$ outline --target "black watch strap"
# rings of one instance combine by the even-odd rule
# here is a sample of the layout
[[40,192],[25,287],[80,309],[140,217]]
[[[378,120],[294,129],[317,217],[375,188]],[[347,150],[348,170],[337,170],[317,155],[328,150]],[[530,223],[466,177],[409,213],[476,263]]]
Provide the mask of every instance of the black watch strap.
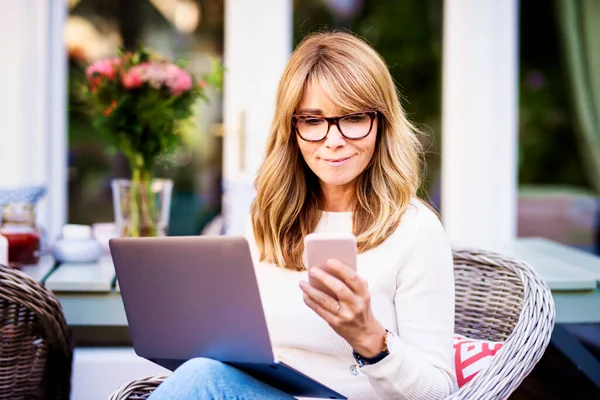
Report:
[[359,366],[370,365],[374,364],[384,359],[388,355],[390,354],[387,344],[387,336],[389,332],[386,328],[386,332],[384,348],[381,352],[374,356],[369,358],[361,355],[354,350],[353,351],[353,356]]

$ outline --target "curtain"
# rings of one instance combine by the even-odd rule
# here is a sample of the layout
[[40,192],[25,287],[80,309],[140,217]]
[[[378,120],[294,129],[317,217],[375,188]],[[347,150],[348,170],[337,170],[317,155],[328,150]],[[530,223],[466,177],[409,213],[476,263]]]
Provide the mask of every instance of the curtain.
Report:
[[580,138],[580,145],[589,180],[596,192],[600,193],[600,0],[556,0],[558,24],[567,66],[572,95],[578,126],[577,133]]

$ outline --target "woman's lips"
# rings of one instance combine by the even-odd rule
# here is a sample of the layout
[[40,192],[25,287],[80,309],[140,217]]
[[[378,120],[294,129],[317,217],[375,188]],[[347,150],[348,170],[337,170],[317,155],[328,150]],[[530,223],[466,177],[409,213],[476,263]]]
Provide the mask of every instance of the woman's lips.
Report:
[[339,166],[341,166],[347,163],[352,157],[352,156],[348,157],[340,158],[335,158],[323,159],[328,165],[336,167]]

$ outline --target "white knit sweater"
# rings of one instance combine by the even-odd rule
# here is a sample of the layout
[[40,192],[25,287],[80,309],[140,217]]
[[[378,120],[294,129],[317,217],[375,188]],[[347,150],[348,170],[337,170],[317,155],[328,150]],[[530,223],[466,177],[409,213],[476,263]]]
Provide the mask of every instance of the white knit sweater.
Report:
[[[267,323],[275,354],[290,365],[351,399],[423,399],[432,400],[444,398],[457,388],[453,362],[454,296],[453,262],[449,244],[438,217],[418,200],[414,199],[406,210],[396,231],[378,247],[358,255],[358,273],[368,281],[374,316],[393,334],[388,343],[390,354],[377,364],[361,367],[357,376],[351,373],[351,366],[356,365],[350,345],[304,303],[299,281],[307,279],[307,273],[286,270],[267,263],[258,262],[258,253],[251,228],[247,234],[253,257]],[[324,212],[315,231],[330,233],[352,233],[352,213]]]

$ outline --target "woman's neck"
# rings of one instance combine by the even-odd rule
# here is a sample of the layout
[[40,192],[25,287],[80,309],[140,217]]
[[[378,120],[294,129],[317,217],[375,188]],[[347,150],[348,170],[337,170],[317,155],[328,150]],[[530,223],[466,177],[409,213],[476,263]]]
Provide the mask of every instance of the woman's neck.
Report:
[[321,183],[321,190],[323,198],[323,211],[332,212],[349,212],[354,211],[356,200],[356,190],[354,185],[350,184],[342,186],[334,186],[328,185]]

